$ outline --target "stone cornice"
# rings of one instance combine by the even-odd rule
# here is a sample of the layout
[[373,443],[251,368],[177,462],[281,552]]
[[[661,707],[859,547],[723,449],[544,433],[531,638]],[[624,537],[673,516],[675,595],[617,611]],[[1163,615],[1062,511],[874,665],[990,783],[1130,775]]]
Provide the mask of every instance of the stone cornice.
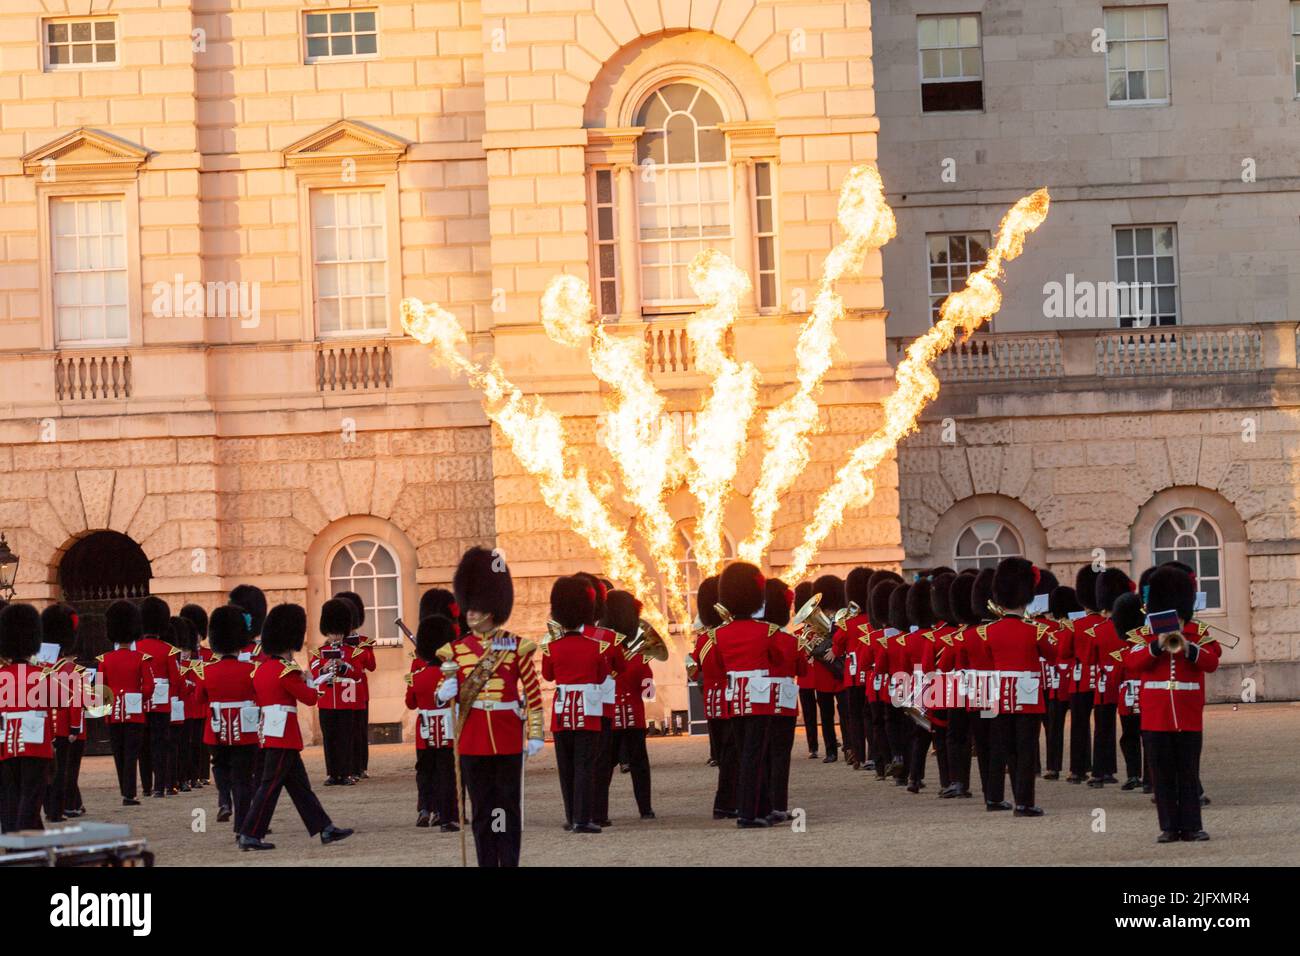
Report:
[[21,160],[24,174],[45,177],[47,170],[53,169],[54,177],[51,182],[79,182],[125,180],[134,179],[151,154],[149,150],[100,131],[81,127],[23,156]]

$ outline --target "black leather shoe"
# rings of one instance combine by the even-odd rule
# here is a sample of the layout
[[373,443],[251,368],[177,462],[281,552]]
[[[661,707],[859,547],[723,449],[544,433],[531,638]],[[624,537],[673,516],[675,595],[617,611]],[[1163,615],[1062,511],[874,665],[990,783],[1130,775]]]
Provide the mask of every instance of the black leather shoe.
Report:
[[608,819],[603,819],[599,820],[591,821],[597,826],[603,828],[612,827],[613,825],[612,820]]
[[710,758],[706,761],[706,765],[710,767],[718,767],[718,762],[715,758]]
[[765,818],[759,818],[753,819],[737,818],[737,828],[771,828],[771,823]]
[[1186,831],[1181,834],[1182,841],[1187,842],[1202,842],[1210,840],[1209,834],[1202,829],[1197,831]]
[[271,843],[250,836],[240,835],[238,838],[238,845],[241,850],[245,851],[254,850],[258,851],[275,849],[275,845]]
[[420,812],[417,818],[416,827],[421,828],[428,828],[431,822],[431,818],[429,812]]
[[219,807],[217,818],[217,822],[229,822],[232,816],[232,810],[228,807]]
[[1017,806],[1014,810],[1014,816],[1019,817],[1040,817],[1044,815],[1044,811],[1039,806]]
[[876,761],[872,760],[867,760],[861,765],[861,769],[875,771],[876,769]]
[[572,832],[579,834],[598,834],[602,832],[602,828],[594,823],[581,823],[573,825]]
[[321,843],[325,845],[343,840],[352,835],[355,831],[350,828],[340,828],[331,824],[322,831],[320,835]]
[[942,789],[938,794],[938,798],[946,799],[955,798],[959,792],[959,786],[955,784],[951,784],[947,787]]
[[1093,778],[1088,781],[1087,786],[1093,789],[1099,789],[1103,788],[1105,784],[1103,778]]
[[1179,833],[1175,831],[1162,831],[1158,837],[1156,843],[1161,844],[1174,843],[1179,841],[1180,837]]
[[1153,789],[1152,785],[1144,783],[1142,786],[1142,794],[1149,794],[1153,793]]
[[447,822],[440,824],[439,828],[441,832],[459,832],[460,828],[458,824],[454,822]]
[[136,806],[140,805],[140,800],[133,798],[124,798],[122,802],[122,806]]
[[1008,811],[1013,809],[1011,802],[1005,801],[995,802],[986,801],[986,810],[990,812],[1003,811]]
[[326,777],[323,782],[323,786],[337,786],[339,782],[338,778],[332,777]]
[[1107,773],[1109,774],[1104,774],[1102,778],[1105,783],[1112,784],[1118,784],[1119,782],[1116,775]]
[[954,794],[958,798],[972,798],[973,794],[969,789],[960,789]]
[[734,814],[727,811],[714,809],[712,815],[714,820],[720,820],[734,818]]
[[1072,784],[1079,784],[1083,783],[1084,779],[1083,775],[1069,774],[1066,778],[1066,782]]
[[1207,795],[1201,794],[1199,802],[1202,807],[1210,805],[1211,801]]
[[775,825],[781,823],[787,822],[790,818],[790,814],[785,811],[772,811],[767,818],[771,824]]
[[647,811],[640,814],[640,819],[645,820],[652,820],[656,819],[656,814],[652,811]]
[[1129,778],[1121,786],[1121,791],[1129,791],[1140,788],[1142,784],[1140,778]]
[[815,750],[808,753],[808,759],[816,759],[819,757],[819,753]]
[[825,758],[824,757],[822,763],[829,764],[834,763],[838,761],[838,756],[836,752],[829,752]]
[[1042,779],[1047,780],[1057,780],[1061,777],[1059,771],[1048,771],[1043,774]]

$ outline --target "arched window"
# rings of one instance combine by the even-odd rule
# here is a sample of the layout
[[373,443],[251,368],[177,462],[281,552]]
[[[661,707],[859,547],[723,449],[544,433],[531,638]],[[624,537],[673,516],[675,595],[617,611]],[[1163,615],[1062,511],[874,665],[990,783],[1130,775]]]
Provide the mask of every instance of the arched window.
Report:
[[[682,556],[678,563],[687,592],[688,607],[693,621],[698,615],[696,596],[700,584],[703,579],[696,560],[693,542],[693,522],[683,522],[678,524],[678,533]],[[723,562],[728,562],[735,559],[735,544],[731,537],[724,532],[723,537]],[[666,591],[660,586],[659,605],[662,609],[668,607]],[[676,632],[676,623],[672,625]]]
[[359,538],[344,542],[329,562],[330,596],[341,591],[353,591],[361,597],[366,607],[366,618],[361,632],[383,644],[399,644],[401,639],[394,622],[401,614],[400,570],[395,556],[387,546],[371,538]]
[[954,566],[958,571],[968,568],[982,569],[995,567],[1004,557],[1023,556],[1023,546],[1018,535],[1010,526],[995,518],[982,518],[969,523],[958,537],[954,551]]
[[687,280],[687,265],[698,252],[708,247],[732,255],[731,180],[726,137],[719,127],[724,118],[717,100],[701,86],[679,81],[660,87],[647,97],[636,113],[635,125],[645,129],[637,141],[639,244],[643,304],[651,306],[688,305],[697,301]]
[[1221,535],[1208,517],[1194,511],[1176,511],[1167,516],[1157,524],[1152,543],[1152,560],[1156,565],[1169,561],[1178,561],[1195,569],[1199,590],[1206,593],[1206,610],[1215,611],[1223,608]]

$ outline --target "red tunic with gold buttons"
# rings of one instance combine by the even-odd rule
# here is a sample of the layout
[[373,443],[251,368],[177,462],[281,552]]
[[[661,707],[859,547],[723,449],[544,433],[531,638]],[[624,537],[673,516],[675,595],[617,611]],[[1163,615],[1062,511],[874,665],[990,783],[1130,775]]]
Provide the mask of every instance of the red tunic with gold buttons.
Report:
[[653,699],[654,677],[649,661],[644,655],[636,654],[627,659],[627,666],[616,677],[616,703],[614,721],[614,730],[637,729],[646,729],[645,703],[647,699]]
[[1040,653],[1054,659],[1056,646],[1048,626],[1009,615],[989,624],[985,630],[992,666],[999,674],[999,712],[1005,714],[1042,714],[1046,711],[1039,660]]
[[894,628],[890,627],[884,629],[877,641],[877,648],[875,658],[875,673],[881,676],[880,700],[901,707],[906,696],[906,685],[910,672],[906,635]]
[[1176,654],[1159,650],[1157,641],[1145,625],[1137,631],[1144,637],[1144,643],[1132,647],[1126,654],[1134,675],[1141,678],[1140,705],[1142,730],[1158,732],[1200,732],[1203,728],[1203,711],[1205,700],[1205,674],[1217,670],[1220,662],[1220,645],[1208,635],[1208,627],[1201,622],[1193,621],[1185,625],[1182,632],[1188,647]]
[[860,639],[861,632],[870,626],[866,614],[859,614],[844,621],[843,625],[835,633],[833,640],[834,653],[838,657],[842,657],[844,662],[843,689],[855,686],[866,686],[868,682],[867,673],[862,660],[864,647]]
[[377,662],[374,651],[375,641],[359,634],[354,635],[345,642],[352,641],[348,646],[352,647],[359,652],[354,658],[358,665],[357,684],[357,709],[363,709],[368,705],[370,698],[368,672],[376,670]]
[[780,660],[769,667],[771,677],[774,682],[773,691],[774,708],[773,715],[779,717],[795,717],[798,711],[798,679],[810,666],[806,656],[799,651],[797,639],[787,631],[778,630],[772,638]]
[[[342,641],[331,641],[311,651],[309,662],[310,673],[313,680],[319,681],[326,665],[335,660],[343,661],[336,678],[319,684],[320,696],[318,705],[321,710],[360,710],[365,706],[361,698],[364,673],[368,669],[374,669],[375,659],[372,651],[368,648],[348,644]],[[324,656],[328,648],[330,653],[340,653],[342,657],[332,658]]]
[[936,685],[932,698],[934,707],[949,708],[957,706],[959,699],[954,675],[958,669],[960,646],[959,640],[963,629],[945,623],[934,629],[934,666]]
[[252,681],[261,715],[261,746],[265,749],[303,750],[303,744],[297,711],[300,706],[314,706],[320,697],[319,692],[310,686],[302,667],[295,662],[269,656],[253,665]]
[[454,732],[454,708],[451,702],[437,701],[436,692],[442,681],[441,669],[417,658],[415,662],[422,666],[406,675],[407,687],[405,698],[406,708],[417,711],[416,730],[416,751],[452,747]]
[[[150,657],[150,671],[154,681],[154,690],[149,699],[144,701],[146,713],[171,713],[171,699],[182,697],[181,680],[178,665],[180,650],[155,636],[145,636],[136,642],[136,649]],[[162,681],[168,681],[167,701],[154,702],[153,697],[160,693],[157,684]]]
[[866,702],[873,703],[881,699],[879,692],[880,682],[875,665],[878,647],[877,642],[882,632],[878,629],[872,628],[868,623],[861,626],[857,640],[860,645],[858,653],[858,665],[861,672]]
[[81,703],[80,676],[81,670],[73,658],[61,658],[48,669],[51,697],[50,701],[53,737],[62,739],[82,732],[84,721]]
[[523,751],[525,732],[529,738],[543,739],[544,727],[540,688],[535,662],[536,644],[506,631],[500,631],[488,638],[471,633],[457,638],[450,646],[445,645],[437,651],[441,660],[457,662],[460,693],[466,690],[469,677],[483,657],[489,657],[494,662],[492,672],[474,702],[465,714],[458,747],[461,755],[484,756],[519,754]]
[[[148,700],[153,692],[153,678],[148,656],[131,646],[120,646],[98,657],[98,679],[112,692],[113,698],[112,708],[106,719],[109,724],[130,723],[144,723]],[[139,709],[128,708],[128,695],[139,695]]]
[[716,643],[712,629],[705,628],[698,631],[692,656],[699,668],[698,681],[700,687],[706,720],[725,719],[729,716],[724,695],[726,685],[724,672],[716,668],[707,666],[708,658],[712,656]]
[[728,713],[732,717],[772,715],[775,709],[777,686],[773,684],[771,670],[784,664],[781,650],[773,638],[780,629],[775,625],[752,619],[736,619],[713,630],[715,649],[704,664],[705,669],[725,684]]
[[616,677],[629,664],[622,649],[619,635],[611,629],[598,626],[584,626],[582,634],[605,645],[604,655],[608,665],[607,677],[602,681],[602,718],[607,721],[613,721],[616,698]]
[[1094,640],[1093,629],[1106,619],[1099,614],[1091,613],[1072,622],[1071,659],[1073,684],[1071,693],[1095,693],[1095,659],[1093,655],[1092,646]]
[[3,718],[3,733],[0,739],[0,758],[7,759],[27,757],[50,760],[53,756],[53,723],[51,715],[52,687],[49,679],[51,675],[44,665],[19,662],[3,664],[0,669],[0,714]]
[[255,689],[252,678],[255,662],[224,655],[201,667],[198,676],[209,710],[209,717],[204,728],[204,742],[209,745],[254,745],[259,743],[258,722],[254,714],[257,706]]
[[[541,649],[543,678],[556,684],[552,705],[551,731],[601,731],[604,711],[604,681],[610,674],[610,645],[600,638],[578,631],[571,631],[544,644]],[[603,631],[613,634],[605,629],[594,629],[598,633]],[[611,712],[617,709],[610,705]]]
[[1123,679],[1125,654],[1130,644],[1118,635],[1112,622],[1109,618],[1093,628],[1092,654],[1094,679],[1094,704],[1119,704],[1121,697],[1121,684]]

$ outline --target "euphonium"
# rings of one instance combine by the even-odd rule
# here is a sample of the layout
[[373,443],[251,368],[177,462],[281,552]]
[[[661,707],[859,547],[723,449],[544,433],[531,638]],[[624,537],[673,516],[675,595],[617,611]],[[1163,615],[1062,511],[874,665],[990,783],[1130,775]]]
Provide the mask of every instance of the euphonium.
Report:
[[639,653],[649,658],[659,661],[666,661],[669,656],[669,649],[663,638],[649,622],[642,619],[638,623],[637,632],[626,644],[626,650],[630,653]]

